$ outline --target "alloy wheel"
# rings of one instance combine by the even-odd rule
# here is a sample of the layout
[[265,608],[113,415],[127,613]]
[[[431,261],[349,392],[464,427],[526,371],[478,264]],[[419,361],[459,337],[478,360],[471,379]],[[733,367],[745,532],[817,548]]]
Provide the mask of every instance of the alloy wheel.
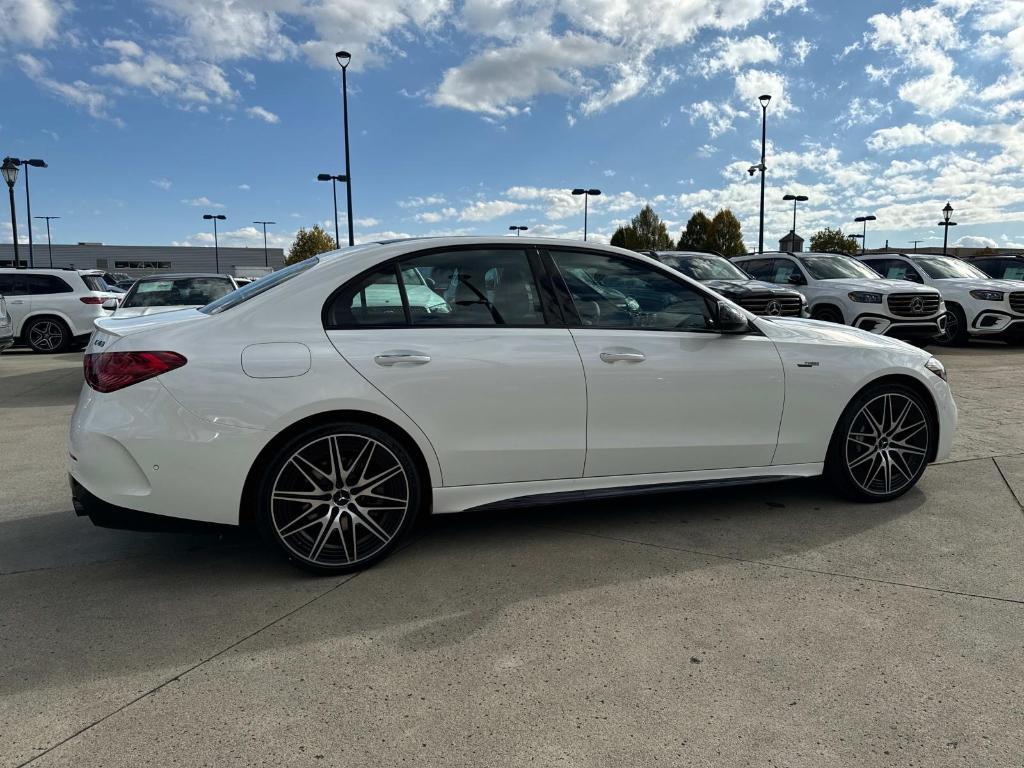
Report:
[[64,342],[64,332],[60,325],[54,321],[42,320],[34,323],[30,328],[28,341],[31,347],[36,350],[47,352],[57,350]]
[[867,494],[886,496],[902,491],[914,482],[927,462],[930,435],[928,419],[917,401],[902,393],[888,393],[875,396],[862,407],[850,423],[845,443],[845,457],[848,470],[853,482]]
[[404,465],[385,444],[366,435],[340,433],[317,438],[295,451],[282,466],[271,489],[270,518],[275,534],[291,554],[304,561],[322,567],[348,566],[371,559],[391,543],[401,531],[410,507],[410,483]]

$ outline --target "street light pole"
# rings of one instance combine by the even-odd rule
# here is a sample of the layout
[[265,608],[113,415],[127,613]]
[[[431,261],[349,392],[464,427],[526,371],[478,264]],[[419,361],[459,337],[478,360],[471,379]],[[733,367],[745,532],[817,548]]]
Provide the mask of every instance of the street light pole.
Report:
[[943,220],[937,224],[944,228],[943,255],[947,255],[947,248],[949,227],[958,225],[957,223],[950,220],[954,209],[948,201],[946,205],[942,210]]
[[764,224],[764,208],[766,161],[766,114],[768,105],[772,97],[767,94],[759,96],[759,100],[762,110],[762,133],[760,167],[760,203],[759,226],[759,237],[758,252],[763,254]]
[[226,216],[222,214],[203,214],[203,220],[213,220],[215,240],[215,272],[219,274],[219,247],[217,222],[220,221],[226,220]]
[[273,221],[255,221],[252,223],[262,225],[263,229],[264,248],[265,258],[265,266],[269,267],[269,258],[267,244],[267,225],[273,225],[277,223]]
[[20,162],[17,158],[5,157],[2,167],[0,170],[9,189],[9,194],[14,256],[14,268],[20,268],[19,247],[17,229],[16,211],[14,193],[14,188],[17,178]]
[[861,253],[864,254],[866,250],[866,223],[869,221],[875,221],[877,216],[871,215],[861,216],[854,218],[855,223],[862,223],[861,246],[862,246]]
[[520,226],[512,225],[507,228],[511,231],[515,231],[517,236],[521,236],[520,235],[522,231],[526,231],[530,228],[527,226]]
[[793,200],[793,222],[792,232],[795,237],[797,206],[797,202],[804,202],[808,200],[807,195],[800,195],[786,194],[783,198],[784,201]]
[[343,119],[344,129],[345,169],[344,177],[346,181],[347,199],[347,213],[349,246],[354,246],[354,228],[352,202],[351,173],[350,164],[349,137],[347,94],[347,67],[351,60],[351,54],[344,50],[336,52],[336,58],[343,71],[343,105],[344,115]]
[[[320,173],[317,177],[317,181],[332,181],[332,187],[334,206],[334,215],[336,248],[340,248],[339,228],[337,210],[336,187],[336,182],[347,182],[348,178],[346,175],[335,175],[324,173]],[[350,245],[353,244],[351,233],[352,222],[349,218],[350,236]]]
[[588,230],[588,208],[589,196],[598,196],[602,194],[601,190],[592,188],[590,189],[576,188],[572,190],[572,194],[575,196],[583,195],[585,200],[584,221],[584,241],[587,242]]
[[917,247],[920,242],[925,242],[922,240],[913,240],[915,241],[910,241],[913,246],[914,252],[916,252],[917,251]]
[[53,269],[52,252],[52,245],[50,225],[50,220],[62,218],[59,216],[35,216],[36,219],[46,219],[48,252],[49,258],[49,267]]
[[29,179],[29,167],[35,167],[44,168],[48,167],[46,161],[39,159],[27,159],[20,162],[25,171],[26,199],[26,210],[28,222],[29,256],[29,267],[34,269],[34,253],[31,209]]

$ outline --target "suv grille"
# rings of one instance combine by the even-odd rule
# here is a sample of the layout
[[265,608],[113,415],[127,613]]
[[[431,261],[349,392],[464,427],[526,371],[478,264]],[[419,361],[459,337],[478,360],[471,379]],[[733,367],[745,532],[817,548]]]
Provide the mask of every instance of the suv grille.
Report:
[[1010,307],[1014,312],[1024,314],[1024,292],[1013,292],[1009,296]]
[[742,307],[759,316],[800,316],[802,302],[799,296],[792,295],[775,296],[768,294],[744,297],[739,302]]
[[889,310],[895,315],[905,317],[925,317],[933,315],[938,311],[941,300],[939,294],[917,293],[892,294],[887,297]]

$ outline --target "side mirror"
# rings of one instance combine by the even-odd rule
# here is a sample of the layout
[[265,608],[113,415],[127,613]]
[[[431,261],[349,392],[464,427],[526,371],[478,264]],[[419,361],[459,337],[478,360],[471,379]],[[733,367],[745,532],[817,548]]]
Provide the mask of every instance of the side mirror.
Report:
[[797,273],[793,273],[788,276],[787,282],[788,284],[800,286],[806,284],[806,280],[801,274]]
[[119,305],[118,299],[110,298],[103,301],[102,306],[104,310],[112,311],[117,309]]
[[732,305],[726,302],[720,301],[717,306],[717,315],[716,330],[721,333],[726,334],[740,334],[748,332],[750,328],[747,317],[740,311]]

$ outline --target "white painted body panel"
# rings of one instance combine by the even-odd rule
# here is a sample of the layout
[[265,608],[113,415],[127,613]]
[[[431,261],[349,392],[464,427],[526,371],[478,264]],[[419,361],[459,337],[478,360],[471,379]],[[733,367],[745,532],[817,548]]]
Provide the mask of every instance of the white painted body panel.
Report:
[[94,320],[110,316],[110,312],[98,304],[87,304],[80,301],[84,296],[102,299],[116,298],[119,294],[112,292],[90,290],[81,278],[81,274],[100,274],[91,270],[81,272],[73,270],[39,269],[20,270],[0,268],[0,274],[31,275],[51,275],[59,278],[71,287],[73,291],[40,295],[20,295],[14,294],[6,296],[8,308],[12,320],[14,336],[20,336],[27,321],[38,316],[58,317],[66,323],[74,336],[83,336],[92,332]]
[[[370,414],[405,434],[423,458],[436,511],[453,511],[529,494],[750,477],[818,474],[839,413],[860,387],[889,372],[916,378],[933,393],[940,419],[940,458],[949,451],[957,415],[947,385],[922,367],[930,355],[906,344],[860,331],[806,320],[754,320],[763,337],[642,331],[643,339],[611,338],[606,330],[553,328],[459,328],[324,330],[320,311],[334,289],[385,259],[424,248],[493,243],[490,239],[454,238],[401,242],[323,255],[320,263],[286,283],[222,313],[210,315],[191,309],[138,317],[100,319],[87,352],[171,350],[187,357],[186,366],[108,395],[84,387],[72,421],[69,445],[71,475],[105,502],[145,513],[237,524],[245,478],[262,450],[282,431],[304,419],[327,419],[337,412]],[[587,360],[608,341],[618,346],[646,346],[647,361],[632,368]],[[424,352],[431,362],[416,366],[378,366],[373,358],[393,349]],[[587,411],[593,416],[592,456],[587,456]],[[656,262],[612,248],[588,244],[589,248]],[[794,367],[809,357],[821,363],[812,369]],[[590,394],[584,371],[597,373]],[[520,238],[523,246],[547,242],[538,238]]]

